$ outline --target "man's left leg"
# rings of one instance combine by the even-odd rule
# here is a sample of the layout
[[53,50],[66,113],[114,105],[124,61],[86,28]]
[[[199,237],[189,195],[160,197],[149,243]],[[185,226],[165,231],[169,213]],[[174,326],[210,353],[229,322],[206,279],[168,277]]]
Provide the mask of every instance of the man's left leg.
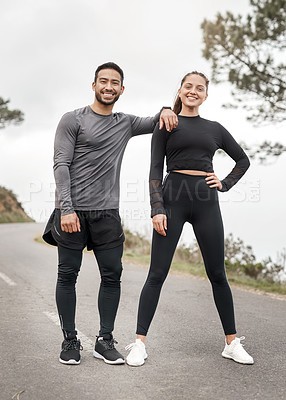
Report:
[[101,281],[98,299],[98,305],[100,317],[100,330],[95,345],[94,356],[101,359],[110,364],[124,364],[124,357],[115,349],[114,344],[115,342],[112,335],[114,327],[114,323],[116,316],[120,298],[122,266],[121,259],[123,251],[123,244],[121,244],[113,249],[98,250],[94,251],[95,256],[99,267],[101,277]]

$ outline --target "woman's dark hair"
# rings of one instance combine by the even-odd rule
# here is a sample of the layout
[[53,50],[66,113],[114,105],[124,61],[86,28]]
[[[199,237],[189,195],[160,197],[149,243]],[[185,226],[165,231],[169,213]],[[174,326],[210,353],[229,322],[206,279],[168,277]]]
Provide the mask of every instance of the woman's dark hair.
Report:
[[97,78],[99,71],[103,70],[104,69],[112,69],[116,71],[120,74],[121,78],[121,86],[123,85],[124,75],[123,70],[116,64],[112,62],[108,62],[103,64],[99,66],[98,66],[95,72],[94,82],[96,83]]
[[[186,79],[189,75],[198,75],[204,78],[205,79],[206,89],[206,93],[208,92],[208,88],[209,82],[208,78],[202,73],[197,71],[193,71],[191,72],[186,74],[182,79],[180,89],[184,83]],[[178,115],[181,111],[182,107],[182,103],[178,92],[173,107],[173,109],[174,113]]]

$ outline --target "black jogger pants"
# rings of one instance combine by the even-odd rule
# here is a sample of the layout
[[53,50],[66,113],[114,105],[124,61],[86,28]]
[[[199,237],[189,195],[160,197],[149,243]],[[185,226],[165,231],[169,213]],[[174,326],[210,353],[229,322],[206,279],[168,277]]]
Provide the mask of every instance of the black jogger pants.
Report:
[[[123,244],[114,248],[94,251],[95,256],[99,267],[101,278],[101,282],[98,297],[98,306],[100,317],[100,328],[99,335],[110,334],[114,328],[114,323],[118,307],[120,296],[120,290],[122,267],[121,259],[123,250]],[[62,329],[65,337],[72,337],[76,335],[75,324],[76,298],[76,283],[78,274],[80,270],[82,259],[82,251],[63,247],[58,244],[58,254],[59,258],[58,271],[58,276],[56,290],[56,301]]]

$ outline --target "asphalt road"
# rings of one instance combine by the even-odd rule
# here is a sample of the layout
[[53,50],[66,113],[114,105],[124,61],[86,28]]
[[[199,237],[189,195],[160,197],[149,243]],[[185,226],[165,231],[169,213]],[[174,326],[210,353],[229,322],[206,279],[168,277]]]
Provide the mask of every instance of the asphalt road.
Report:
[[[143,367],[133,368],[126,365],[112,366],[92,357],[92,349],[98,329],[97,299],[99,276],[93,254],[85,254],[77,288],[78,298],[77,325],[84,347],[81,364],[77,366],[61,365],[58,360],[62,337],[57,321],[54,292],[57,269],[57,253],[55,248],[37,243],[32,239],[42,232],[43,224],[1,224],[0,229],[0,310],[1,315],[0,340],[0,399],[39,400],[115,400],[176,399],[235,400],[251,399],[271,400],[286,399],[286,366],[285,355],[286,301],[233,288],[238,334],[246,336],[245,347],[255,359],[255,365],[245,366],[220,357],[225,340],[213,301],[209,282],[186,276],[170,274],[163,289],[158,309],[149,333],[147,348],[149,358]],[[118,342],[117,349],[126,355],[125,346],[133,341],[139,294],[147,273],[146,268],[124,265],[121,300],[114,335]]]

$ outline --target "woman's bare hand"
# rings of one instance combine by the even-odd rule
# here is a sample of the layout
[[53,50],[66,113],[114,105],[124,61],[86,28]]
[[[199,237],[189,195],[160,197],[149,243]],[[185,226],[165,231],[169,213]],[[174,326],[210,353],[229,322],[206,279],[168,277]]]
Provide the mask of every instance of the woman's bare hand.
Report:
[[221,190],[222,189],[222,185],[220,180],[219,180],[215,174],[216,173],[207,173],[207,178],[205,178],[205,179],[207,183],[211,188],[215,188],[216,187]]
[[167,224],[167,218],[165,214],[158,214],[154,216],[153,216],[152,220],[154,229],[161,235],[166,236]]

